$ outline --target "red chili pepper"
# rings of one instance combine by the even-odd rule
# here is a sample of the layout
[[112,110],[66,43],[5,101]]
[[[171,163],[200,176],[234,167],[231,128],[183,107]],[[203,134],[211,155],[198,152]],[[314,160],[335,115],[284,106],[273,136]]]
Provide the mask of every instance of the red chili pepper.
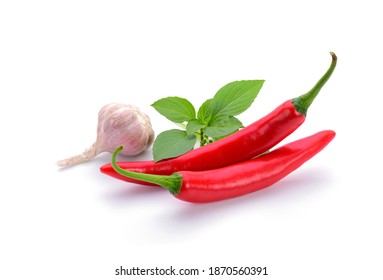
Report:
[[253,159],[224,167],[218,169],[201,171],[181,171],[168,175],[156,175],[134,172],[123,169],[116,163],[116,158],[122,147],[117,148],[112,157],[112,165],[115,170],[123,176],[159,185],[167,189],[177,198],[185,201],[197,203],[202,202],[210,202],[232,198],[253,192],[267,187],[272,185],[283,178],[296,169],[323,149],[335,136],[335,132],[330,130],[325,130],[310,136],[285,145],[265,154]]
[[[118,162],[121,168],[142,173],[164,175],[169,175],[180,170],[188,170],[192,171],[207,170],[213,169],[250,159],[258,155],[263,153],[273,147],[297,129],[304,121],[306,116],[307,110],[323,86],[328,80],[335,69],[337,58],[335,54],[331,52],[332,62],[328,70],[311,90],[305,94],[291,100],[286,101],[266,116],[233,134],[215,142],[186,153],[178,157],[161,161],[156,163],[152,161]],[[100,167],[101,172],[119,179],[131,182],[152,185],[152,184],[138,181],[134,179],[122,176],[115,171],[110,163]]]

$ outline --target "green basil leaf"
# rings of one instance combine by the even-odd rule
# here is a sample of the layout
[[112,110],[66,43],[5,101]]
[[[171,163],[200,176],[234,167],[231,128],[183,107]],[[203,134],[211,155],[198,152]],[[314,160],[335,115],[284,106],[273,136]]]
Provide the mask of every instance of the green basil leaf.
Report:
[[196,117],[195,107],[186,99],[178,97],[168,97],[166,98],[162,98],[155,102],[151,105],[162,115],[173,122],[177,123],[181,123],[185,121],[188,121]]
[[157,162],[163,159],[176,157],[185,153],[193,149],[196,142],[196,137],[194,134],[190,135],[187,135],[186,131],[175,129],[171,129],[173,130],[168,130],[161,133],[157,136],[153,144],[153,158],[155,162]]
[[198,119],[192,119],[187,123],[186,130],[187,134],[190,135],[195,133],[202,128],[205,127],[205,124],[203,123]]
[[224,86],[217,92],[212,101],[214,104],[213,114],[218,116],[223,115],[228,115],[235,116],[240,114],[250,107],[263,85],[264,80],[244,80],[240,81],[235,81],[228,84]]
[[235,132],[239,129],[243,127],[242,123],[236,118],[233,116],[219,116],[219,117],[212,119],[208,126],[204,129],[205,134],[210,137],[215,138],[220,138],[226,136]]
[[197,114],[198,119],[207,124],[209,121],[214,112],[213,109],[214,108],[213,103],[215,103],[211,101],[214,99],[209,99],[205,101],[200,107]]

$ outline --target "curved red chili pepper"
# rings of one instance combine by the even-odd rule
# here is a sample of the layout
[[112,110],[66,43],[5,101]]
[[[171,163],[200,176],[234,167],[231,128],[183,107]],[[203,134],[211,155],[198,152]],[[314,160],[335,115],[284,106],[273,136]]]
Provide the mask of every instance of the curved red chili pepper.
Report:
[[[142,173],[162,175],[169,175],[180,170],[187,170],[194,171],[214,169],[250,159],[258,155],[263,153],[273,147],[293,132],[304,122],[307,110],[323,86],[330,77],[336,66],[337,58],[335,54],[331,52],[332,62],[328,70],[311,90],[307,93],[297,98],[284,102],[269,114],[248,126],[229,136],[207,145],[186,153],[178,157],[161,161],[156,163],[152,161],[120,162],[118,163],[121,168]],[[134,179],[122,176],[115,171],[110,163],[99,168],[101,172],[118,179],[141,184],[151,185],[153,184],[138,181]]]
[[202,202],[212,202],[231,198],[247,194],[270,186],[283,178],[296,169],[323,149],[335,136],[335,132],[331,130],[325,130],[310,136],[285,145],[263,155],[253,159],[213,170],[197,171],[180,171],[168,176],[147,174],[134,172],[123,169],[116,163],[117,154],[123,149],[120,147],[114,152],[112,160],[112,166],[120,175],[139,180],[148,182],[159,185],[167,189],[177,198],[185,201],[197,203]]

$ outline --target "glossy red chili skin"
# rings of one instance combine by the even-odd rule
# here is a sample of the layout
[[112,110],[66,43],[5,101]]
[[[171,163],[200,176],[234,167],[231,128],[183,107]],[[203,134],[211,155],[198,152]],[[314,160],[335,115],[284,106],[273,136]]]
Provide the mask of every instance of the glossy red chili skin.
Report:
[[[207,145],[193,150],[178,157],[161,161],[156,163],[152,161],[118,162],[118,164],[121,168],[142,173],[162,175],[168,175],[181,170],[197,171],[214,169],[251,159],[273,147],[297,129],[305,121],[305,116],[298,112],[290,99],[280,105],[270,113],[257,121],[229,136]],[[125,177],[117,173],[109,163],[100,168],[101,172],[118,179],[130,182],[148,185],[152,184]]]
[[323,149],[335,136],[335,132],[330,130],[324,130],[313,135],[285,145],[273,151],[254,159],[217,169],[197,172],[189,171],[182,171],[178,172],[182,177],[182,185],[179,194],[174,196],[181,200],[197,203],[218,201],[244,195],[270,186],[277,182],[296,169]]

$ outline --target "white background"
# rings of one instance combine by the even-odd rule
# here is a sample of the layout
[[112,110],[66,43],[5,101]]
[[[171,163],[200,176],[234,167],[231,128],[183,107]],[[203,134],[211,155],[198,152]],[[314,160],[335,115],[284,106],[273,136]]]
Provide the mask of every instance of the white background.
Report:
[[[165,268],[169,267],[205,269],[205,273],[195,279],[214,279],[206,273],[210,266],[267,266],[269,276],[263,279],[382,279],[382,164],[381,107],[383,63],[381,26],[383,22],[379,1],[221,1],[0,1],[0,70],[1,118],[0,257],[0,279],[123,279],[113,274],[117,267]],[[306,122],[283,142],[292,141],[324,129],[334,129],[338,135],[322,152],[289,176],[270,188],[243,197],[216,203],[197,205],[179,201],[162,189],[133,185],[107,177],[98,171],[99,166],[110,161],[110,154],[102,154],[94,161],[61,171],[54,163],[58,160],[81,152],[95,141],[98,109],[108,102],[132,103],[148,114],[157,133],[176,126],[155,111],[150,105],[161,97],[176,96],[187,98],[197,107],[227,82],[245,79],[266,79],[265,84],[251,108],[239,117],[246,126],[284,102],[310,89],[331,64],[330,50],[338,55],[338,65],[333,75],[309,110]],[[150,150],[134,160],[151,159]],[[251,279],[231,276],[226,279]]]

